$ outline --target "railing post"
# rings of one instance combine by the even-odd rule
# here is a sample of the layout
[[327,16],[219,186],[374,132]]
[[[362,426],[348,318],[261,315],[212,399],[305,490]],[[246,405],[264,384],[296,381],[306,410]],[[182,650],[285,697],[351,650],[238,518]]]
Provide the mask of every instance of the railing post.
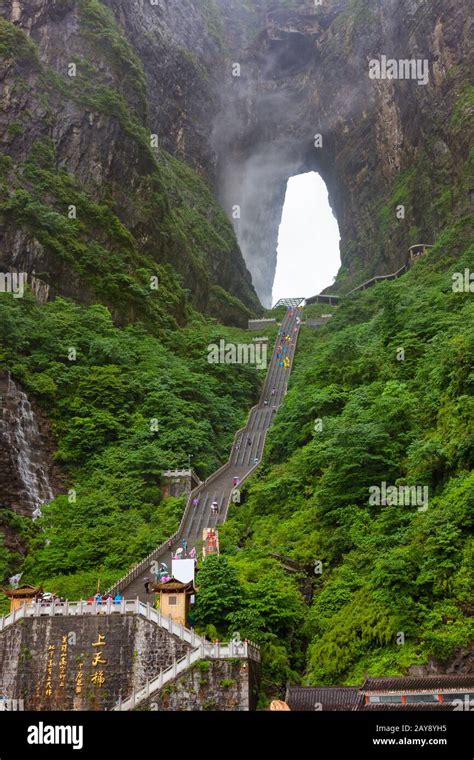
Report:
[[146,607],[146,618],[149,620],[151,616],[151,607],[149,602],[147,602]]
[[186,655],[186,662],[188,668],[190,664],[190,650],[187,650]]
[[180,624],[179,627],[179,635],[182,640],[184,637],[184,628],[183,624]]
[[177,673],[177,662],[176,658],[174,658],[172,666],[172,671],[173,677],[176,677]]
[[171,617],[169,617],[168,620],[168,630],[171,634],[173,631],[173,621]]
[[138,614],[140,610],[139,609],[140,605],[140,601],[138,596],[137,595],[135,602],[135,612]]

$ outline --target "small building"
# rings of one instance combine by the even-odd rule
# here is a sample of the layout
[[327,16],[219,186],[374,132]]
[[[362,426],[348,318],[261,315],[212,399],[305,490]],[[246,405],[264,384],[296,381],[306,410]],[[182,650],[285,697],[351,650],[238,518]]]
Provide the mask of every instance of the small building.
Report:
[[387,704],[400,707],[428,704],[435,708],[443,703],[452,703],[458,700],[474,700],[474,675],[461,674],[447,675],[442,674],[416,677],[367,678],[359,691],[363,695],[365,706],[370,707]]
[[291,711],[339,711],[437,710],[466,710],[474,708],[474,674],[458,674],[452,675],[441,674],[437,675],[397,677],[367,677],[362,687],[333,686],[325,687],[288,687],[285,700]]
[[160,610],[162,614],[171,618],[177,623],[187,626],[188,622],[191,597],[196,593],[193,582],[184,583],[174,578],[170,578],[169,580],[163,583],[152,584],[152,590],[159,594],[160,602]]
[[434,247],[430,244],[415,244],[410,247],[409,250],[410,262],[417,258],[426,254]]
[[338,306],[340,302],[340,297],[336,295],[319,294],[319,295],[314,296],[306,299],[306,305],[321,304],[332,306]]
[[167,470],[162,475],[162,489],[164,497],[179,497],[183,495],[189,496],[192,490],[193,490],[202,483],[193,469],[182,469],[180,470]]
[[28,584],[15,589],[2,589],[6,596],[10,598],[10,612],[21,607],[22,605],[27,604],[32,605],[42,594],[42,589],[39,587],[35,587]]
[[362,697],[357,687],[297,687],[288,687],[285,701],[291,711],[320,711],[324,712],[329,711],[356,711],[362,709],[364,702]]

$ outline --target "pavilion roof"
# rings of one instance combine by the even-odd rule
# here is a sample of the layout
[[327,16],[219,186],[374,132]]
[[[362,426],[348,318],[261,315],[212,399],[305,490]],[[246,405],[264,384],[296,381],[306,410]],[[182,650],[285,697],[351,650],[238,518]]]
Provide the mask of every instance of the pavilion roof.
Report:
[[353,711],[361,708],[363,702],[363,698],[357,687],[299,687],[297,686],[288,688],[285,700],[291,711],[315,711],[315,705],[321,705],[322,711]]
[[28,596],[34,596],[42,592],[42,588],[33,586],[28,584],[26,584],[18,588],[12,589],[2,587],[2,591],[6,594],[5,595],[11,598],[22,598]]
[[192,581],[185,583],[180,581],[173,577],[165,582],[152,584],[152,586],[155,591],[172,592],[179,592],[177,591],[193,594],[195,593],[195,589]]
[[363,694],[376,694],[390,692],[404,693],[415,692],[432,692],[436,690],[457,690],[470,689],[474,690],[474,674],[438,674],[436,675],[418,676],[379,678],[367,678],[360,689]]

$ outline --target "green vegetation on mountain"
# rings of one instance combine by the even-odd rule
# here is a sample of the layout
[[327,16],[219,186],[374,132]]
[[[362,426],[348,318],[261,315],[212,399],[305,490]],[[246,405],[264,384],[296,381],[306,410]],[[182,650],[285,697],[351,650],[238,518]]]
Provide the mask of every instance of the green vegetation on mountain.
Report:
[[[13,102],[19,109],[19,120],[9,132],[10,141],[0,163],[0,217],[6,233],[20,228],[42,247],[46,271],[36,276],[64,293],[66,279],[75,297],[88,303],[102,302],[112,310],[115,320],[122,323],[140,319],[152,330],[166,320],[184,324],[187,317],[182,288],[194,306],[226,323],[244,325],[248,316],[261,309],[239,250],[232,226],[206,183],[190,166],[160,148],[160,138],[148,123],[143,66],[113,20],[113,14],[97,0],[82,0],[76,5],[82,38],[81,56],[71,50],[70,59],[56,69],[40,62],[34,41],[8,21],[0,20],[0,49],[5,67],[15,67]],[[70,143],[71,161],[78,170],[65,169],[51,136],[60,129],[61,114],[66,107],[88,114],[89,152],[97,155],[94,166],[82,160],[78,146]],[[31,112],[21,110],[20,102],[27,97],[42,114],[35,125],[36,140],[28,136],[25,152],[25,133],[30,131]],[[115,152],[115,158],[104,179],[105,164]],[[216,299],[215,289],[220,287],[226,298]],[[226,291],[220,278],[221,272],[227,272]],[[22,161],[15,157],[22,146]],[[160,285],[151,290],[151,281]]]
[[[243,326],[260,308],[229,221],[199,172],[163,149],[148,112],[146,76],[140,58],[120,30],[111,11],[98,0],[62,0],[51,12],[75,12],[71,48],[49,57],[19,27],[0,18],[0,66],[11,113],[0,155],[0,222],[7,270],[13,268],[12,249],[38,264],[34,278],[49,287],[51,300],[40,305],[29,290],[22,299],[0,292],[0,371],[8,371],[50,423],[57,443],[55,462],[59,494],[35,523],[0,505],[0,579],[21,571],[22,579],[72,599],[91,595],[99,578],[104,589],[176,530],[185,499],[165,498],[159,484],[164,469],[192,465],[203,479],[225,462],[234,435],[257,397],[262,377],[251,367],[207,363],[207,346],[220,340],[249,343],[254,335],[219,323]],[[390,239],[392,256],[409,242],[431,242],[440,229],[435,248],[402,278],[341,301],[341,307],[311,306],[306,315],[333,314],[324,329],[302,331],[289,391],[270,433],[263,464],[243,490],[243,499],[220,532],[221,557],[208,557],[199,571],[195,624],[209,636],[250,638],[263,647],[263,695],[283,694],[288,681],[315,684],[360,683],[365,675],[404,675],[412,665],[461,661],[472,639],[474,456],[473,394],[474,306],[471,292],[453,292],[451,275],[473,266],[472,228],[463,211],[472,183],[474,151],[467,161],[473,87],[460,84],[464,68],[457,64],[445,75],[454,79],[444,108],[425,119],[411,167],[399,172],[388,193],[375,194],[376,212],[344,243],[345,265],[334,288],[343,294],[379,266]],[[354,41],[373,16],[369,0],[352,0],[334,25],[345,30],[344,44],[352,61]],[[382,485],[428,488],[427,510],[416,504],[371,504],[370,489]],[[224,44],[223,16],[213,0],[201,0],[202,10],[216,49]],[[209,74],[192,51],[178,47],[178,55],[203,81]],[[247,0],[245,7],[257,30],[259,13],[274,5]],[[381,253],[358,266],[358,256],[375,241]],[[289,573],[278,557],[292,559],[302,570]],[[282,9],[303,6],[302,0],[281,0]],[[186,97],[176,81],[168,97]],[[395,213],[403,205],[409,230]],[[360,159],[365,162],[365,138],[360,137]],[[438,128],[442,111],[449,129]]]
[[7,369],[49,416],[58,444],[56,459],[64,474],[64,492],[44,509],[44,517],[34,523],[14,517],[29,549],[25,564],[17,554],[0,550],[2,577],[22,569],[25,577],[72,599],[93,591],[99,574],[105,584],[113,581],[177,529],[184,506],[183,499],[164,499],[159,486],[163,470],[186,466],[190,455],[193,467],[204,478],[220,466],[238,429],[255,400],[261,377],[255,367],[208,363],[208,345],[225,341],[247,342],[247,335],[236,329],[224,328],[196,314],[185,328],[167,331],[161,339],[150,334],[141,323],[121,329],[115,326],[107,309],[100,305],[82,307],[60,298],[40,307],[30,294],[16,300],[9,294],[0,294],[0,369]]
[[[324,329],[302,333],[288,395],[271,431],[263,466],[244,489],[244,503],[232,507],[231,518],[221,531],[221,547],[240,579],[242,600],[249,600],[227,623],[226,632],[234,630],[263,644],[264,665],[273,671],[269,682],[281,687],[298,672],[307,684],[358,683],[368,675],[405,674],[410,665],[425,664],[432,658],[443,663],[467,648],[474,635],[472,622],[474,478],[472,470],[474,451],[473,401],[474,307],[471,293],[453,293],[451,272],[461,272],[473,262],[472,229],[466,218],[446,231],[433,251],[400,280],[380,285],[344,302]],[[369,505],[369,487],[387,485],[428,486],[428,510],[419,510],[418,506]],[[281,590],[295,605],[295,612],[276,628],[271,612]],[[280,554],[316,569],[308,578],[286,572],[273,554]],[[303,591],[312,576],[314,599],[303,615]],[[262,594],[262,582],[273,586],[276,598]],[[289,601],[276,604],[282,620]],[[252,608],[261,604],[261,616]]]

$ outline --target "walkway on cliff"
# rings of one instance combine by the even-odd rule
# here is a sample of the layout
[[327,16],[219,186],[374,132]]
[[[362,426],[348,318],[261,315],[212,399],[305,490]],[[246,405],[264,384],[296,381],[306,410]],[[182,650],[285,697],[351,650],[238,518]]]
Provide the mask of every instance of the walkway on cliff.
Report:
[[[204,528],[215,528],[226,520],[232,494],[234,478],[238,478],[240,485],[258,466],[262,458],[267,433],[286,393],[300,328],[299,321],[300,312],[298,308],[287,312],[280,329],[292,338],[286,353],[290,366],[284,367],[279,355],[281,348],[279,335],[276,340],[259,402],[250,412],[246,426],[236,434],[228,462],[191,493],[179,528],[176,534],[171,537],[173,554],[181,546],[182,540],[186,538],[188,551],[195,547],[199,553]],[[171,553],[167,541],[155,550],[110,589],[110,594],[119,592],[127,599],[139,598],[143,601],[150,600],[150,596],[146,594],[144,586],[146,576],[153,579],[157,561],[167,563],[171,573]],[[218,504],[219,510],[217,515],[211,513],[211,506],[214,501]],[[197,496],[199,500],[198,506],[193,506],[193,502]]]
[[357,293],[368,289],[378,284],[383,281],[392,281],[397,279],[406,273],[417,259],[425,255],[433,246],[432,244],[418,243],[410,247],[408,257],[406,263],[399,269],[395,272],[383,275],[374,276],[341,296],[336,294],[320,294],[306,299],[306,305],[321,304],[335,306],[339,305],[342,298],[348,297]]

